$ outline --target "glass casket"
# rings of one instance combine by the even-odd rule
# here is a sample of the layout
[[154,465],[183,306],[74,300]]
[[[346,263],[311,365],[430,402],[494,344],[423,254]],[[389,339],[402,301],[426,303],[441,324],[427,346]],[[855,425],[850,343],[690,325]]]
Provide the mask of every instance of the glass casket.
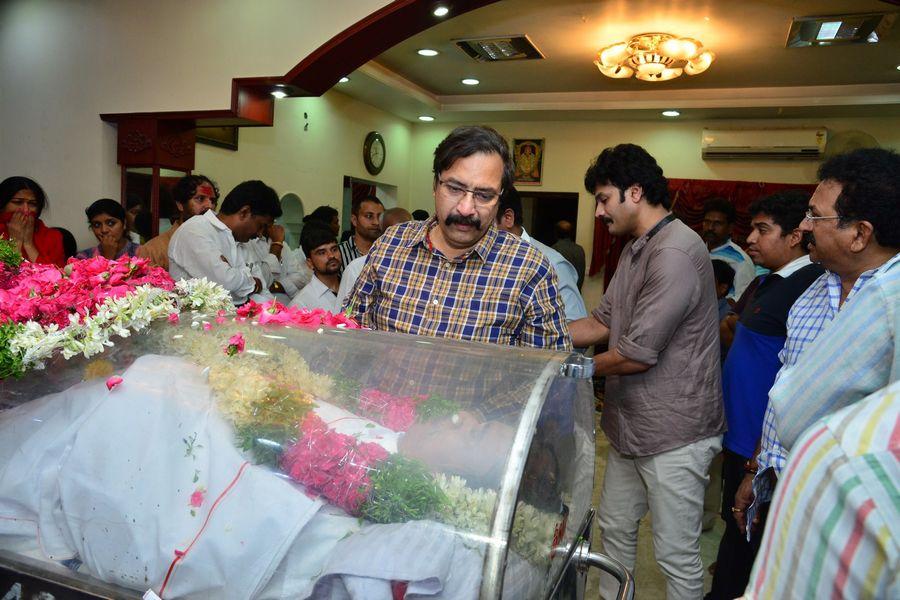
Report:
[[538,598],[551,596],[562,584],[577,587],[572,558],[584,553],[594,471],[593,397],[589,365],[580,355],[339,328],[262,325],[258,319],[186,313],[124,339],[92,359],[57,357],[21,379],[0,381],[0,562],[4,582],[44,580],[53,589],[105,597],[191,598],[388,598],[409,596],[444,598]]

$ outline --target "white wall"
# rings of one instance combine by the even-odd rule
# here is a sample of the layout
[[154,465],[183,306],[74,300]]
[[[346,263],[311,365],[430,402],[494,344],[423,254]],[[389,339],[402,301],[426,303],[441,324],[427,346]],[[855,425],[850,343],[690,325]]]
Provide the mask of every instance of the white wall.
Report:
[[387,4],[389,0],[266,0],[252,3],[244,0],[89,0],[8,0],[0,3],[0,178],[16,174],[32,176],[45,187],[52,207],[45,215],[48,224],[69,227],[83,245],[92,240],[85,223],[83,208],[98,197],[120,195],[120,171],[115,158],[115,127],[100,122],[99,113],[228,108],[232,77],[283,75],[313,50],[347,27]]
[[[594,200],[583,188],[584,174],[592,159],[606,147],[628,142],[643,146],[657,159],[667,177],[795,183],[813,183],[819,162],[813,161],[703,161],[700,155],[700,135],[703,127],[769,127],[825,126],[834,132],[856,129],[872,134],[885,147],[900,148],[900,118],[862,118],[858,119],[832,119],[764,121],[760,120],[733,121],[591,122],[505,122],[487,123],[508,138],[546,138],[542,186],[528,186],[529,191],[578,192],[580,196],[576,241],[589,252],[593,242]],[[412,158],[410,174],[410,210],[422,208],[433,212],[432,181],[431,165],[434,148],[456,124],[415,124],[413,131]]]
[[[412,126],[406,121],[335,91],[331,91],[318,98],[288,98],[276,101],[275,126],[268,128],[241,128],[239,135],[239,151],[233,151],[197,144],[195,172],[204,174],[215,180],[224,194],[240,182],[249,179],[261,179],[276,189],[280,196],[292,191],[300,196],[307,214],[320,205],[328,205],[342,211],[343,176],[350,176],[397,187],[397,203],[402,206],[408,205],[410,153]],[[386,147],[385,166],[379,175],[369,175],[363,162],[363,144],[367,133],[374,130],[382,133]],[[303,129],[308,121],[308,130]]]

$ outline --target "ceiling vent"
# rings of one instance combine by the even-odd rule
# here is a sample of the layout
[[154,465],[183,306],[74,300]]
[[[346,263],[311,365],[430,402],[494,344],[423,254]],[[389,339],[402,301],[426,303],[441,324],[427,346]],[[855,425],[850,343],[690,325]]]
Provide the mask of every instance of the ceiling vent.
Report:
[[459,48],[472,58],[481,62],[492,62],[535,59],[544,59],[543,55],[526,35],[513,35],[509,36],[496,36],[477,38],[453,40]]
[[809,17],[795,17],[792,22],[786,45],[787,48],[860,43],[876,43],[882,39],[893,24],[897,13],[866,13],[856,14]]

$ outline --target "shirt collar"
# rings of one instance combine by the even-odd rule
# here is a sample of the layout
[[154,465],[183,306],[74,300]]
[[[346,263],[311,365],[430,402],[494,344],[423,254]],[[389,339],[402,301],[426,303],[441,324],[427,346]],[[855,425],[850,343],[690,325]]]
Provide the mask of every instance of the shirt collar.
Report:
[[709,252],[712,253],[724,248],[728,247],[732,245],[732,241],[730,237],[728,238],[727,238],[725,242],[719,246],[710,250]]
[[522,233],[520,237],[522,240],[530,244],[532,243],[532,238],[528,233],[523,226],[522,231]]
[[312,286],[312,291],[317,298],[321,297],[328,293],[332,294],[334,297],[334,293],[314,274],[310,282],[308,285]]
[[218,218],[218,216],[212,210],[208,210],[201,216],[208,220],[217,229],[230,232],[230,228]]
[[654,235],[658,234],[661,230],[657,228],[663,221],[670,218],[671,213],[664,217],[640,237],[635,240],[631,247],[632,256],[638,254],[649,241],[652,238],[651,233]]
[[791,261],[778,270],[773,273],[783,278],[786,278],[807,265],[812,264],[807,253]]
[[[474,253],[478,255],[482,262],[486,262],[492,248],[499,235],[499,231],[493,222],[490,227],[483,237],[472,248],[457,259],[459,261],[465,260]],[[437,217],[433,216],[425,222],[411,235],[406,247],[412,247],[418,244],[422,244],[425,248],[434,253],[435,251],[430,248],[427,238],[428,234],[433,228],[437,226]]]

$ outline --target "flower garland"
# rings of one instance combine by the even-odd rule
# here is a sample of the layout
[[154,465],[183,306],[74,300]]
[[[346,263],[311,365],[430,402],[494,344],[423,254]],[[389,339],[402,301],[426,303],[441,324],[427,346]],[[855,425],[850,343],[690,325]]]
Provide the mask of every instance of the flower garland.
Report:
[[315,328],[321,326],[355,329],[360,329],[360,325],[343,313],[334,313],[321,309],[309,309],[292,306],[286,306],[274,300],[260,304],[251,300],[237,309],[237,317],[247,319],[256,318],[259,324],[292,325],[308,328]]
[[126,337],[133,331],[143,330],[154,320],[187,309],[221,310],[232,306],[228,293],[220,286],[204,279],[173,282],[165,270],[150,265],[149,260],[133,258],[110,260],[100,257],[83,260],[70,260],[64,268],[22,261],[20,254],[5,241],[0,240],[0,368],[0,379],[21,376],[29,369],[39,368],[58,351],[66,360],[78,354],[90,357],[113,345],[113,336]]
[[[343,405],[350,410],[357,412],[396,432],[405,432],[416,422],[422,422],[451,416],[460,410],[458,403],[438,395],[429,395],[425,394],[401,396],[371,388],[358,390],[358,400],[355,404],[352,397],[342,399]],[[345,379],[343,389],[352,393],[359,388],[347,384]]]
[[[3,289],[0,289],[0,322],[13,322],[22,323],[35,321],[44,326],[54,324],[61,328],[69,326],[73,315],[80,319],[95,314],[101,305],[109,298],[119,298],[143,286],[150,286],[169,291],[174,288],[174,283],[165,270],[151,265],[148,259],[128,258],[108,260],[101,256],[90,259],[71,260],[62,268],[53,265],[24,262],[15,267],[15,274],[6,276]],[[5,269],[12,267],[5,263]]]
[[353,436],[339,433],[333,430],[315,414],[309,414],[300,426],[300,439],[285,450],[282,460],[282,468],[290,477],[325,497],[333,504],[352,514],[359,514],[360,507],[365,500],[371,483],[368,473],[376,464],[388,458],[389,453],[379,445],[371,442],[360,442]]
[[[436,483],[448,500],[442,506],[437,519],[460,530],[489,535],[498,494],[493,490],[468,488],[466,480],[460,477],[437,474],[435,478]],[[512,527],[512,548],[521,556],[533,564],[544,565],[549,562],[552,545],[561,516],[556,514],[544,512],[525,502],[519,500],[517,504]]]
[[58,352],[66,359],[79,354],[89,358],[114,345],[113,336],[128,337],[131,333],[146,329],[153,320],[160,319],[190,306],[211,310],[220,310],[230,305],[230,296],[222,287],[204,280],[178,281],[171,291],[145,284],[119,296],[108,296],[94,308],[94,314],[82,316],[79,312],[68,315],[68,323],[61,327],[58,323],[42,324],[34,319],[23,323],[6,323],[0,326],[0,338],[7,342],[0,349],[0,377],[21,376],[26,370],[43,368],[45,362]]
[[295,431],[311,408],[316,397],[326,399],[331,396],[332,384],[330,377],[314,373],[297,350],[264,337],[265,333],[248,326],[239,317],[234,321],[227,321],[205,328],[196,320],[189,326],[181,326],[172,342],[173,347],[194,362],[209,367],[208,382],[214,393],[218,409],[235,424],[240,437],[241,431],[257,429]]

